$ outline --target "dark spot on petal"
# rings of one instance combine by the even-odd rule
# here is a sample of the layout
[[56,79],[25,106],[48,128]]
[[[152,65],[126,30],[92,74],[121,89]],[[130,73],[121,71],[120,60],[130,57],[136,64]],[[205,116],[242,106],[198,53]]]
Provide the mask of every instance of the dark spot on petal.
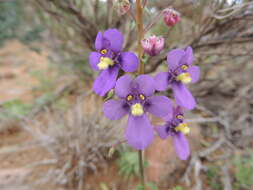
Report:
[[129,110],[129,105],[126,103],[125,102],[122,106],[123,109]]
[[146,107],[150,107],[152,105],[151,102],[147,101],[144,103],[145,108]]
[[166,133],[169,133],[170,131],[170,126],[167,126],[166,129]]

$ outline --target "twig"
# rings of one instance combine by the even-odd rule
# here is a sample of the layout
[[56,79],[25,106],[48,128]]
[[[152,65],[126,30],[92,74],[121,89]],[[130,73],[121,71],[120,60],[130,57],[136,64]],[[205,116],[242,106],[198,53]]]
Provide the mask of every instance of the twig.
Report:
[[199,157],[205,157],[210,154],[217,150],[218,148],[222,146],[222,145],[225,141],[225,137],[221,135],[218,141],[213,144],[213,145],[202,151],[201,151],[198,153]]
[[161,11],[152,19],[151,18],[151,22],[145,27],[144,32],[145,33],[149,31],[157,22],[158,24],[158,22],[160,18],[163,13],[163,10]]
[[226,165],[225,164],[222,168],[223,178],[223,182],[224,190],[232,190],[232,187],[230,175],[228,170],[228,166]]

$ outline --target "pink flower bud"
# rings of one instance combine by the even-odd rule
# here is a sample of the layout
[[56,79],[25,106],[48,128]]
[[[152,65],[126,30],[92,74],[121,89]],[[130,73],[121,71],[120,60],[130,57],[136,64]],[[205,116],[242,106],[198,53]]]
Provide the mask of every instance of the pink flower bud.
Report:
[[168,8],[164,10],[163,13],[164,17],[164,21],[167,25],[172,27],[173,26],[179,22],[180,20],[180,13],[175,10],[172,8]]
[[162,50],[164,47],[164,38],[162,37],[158,37],[154,35],[152,36],[150,36],[150,37],[143,40],[142,41],[142,46],[144,50],[144,52],[150,55],[150,56],[154,56],[159,54]]

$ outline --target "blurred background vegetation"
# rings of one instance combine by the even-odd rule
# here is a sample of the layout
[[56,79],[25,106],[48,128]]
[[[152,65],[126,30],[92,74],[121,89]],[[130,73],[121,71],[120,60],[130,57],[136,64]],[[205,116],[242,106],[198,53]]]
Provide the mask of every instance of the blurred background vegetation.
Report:
[[[133,17],[135,8],[132,0],[132,10],[123,16],[118,14],[118,0],[73,0],[69,1],[57,0],[0,0],[0,155],[0,189],[84,189],[115,190],[142,189],[138,180],[138,163],[137,154],[123,143],[123,132],[126,121],[112,122],[105,119],[101,111],[102,99],[92,93],[91,86],[96,73],[92,72],[87,61],[90,51],[94,50],[94,42],[97,32],[111,28],[117,28],[125,34],[124,49],[136,51],[136,31]],[[190,88],[198,102],[198,108],[186,115],[193,131],[189,137],[192,149],[192,157],[186,162],[179,161],[171,149],[172,143],[154,142],[145,155],[145,167],[149,189],[198,190],[251,190],[253,185],[253,140],[253,82],[253,0],[167,0],[147,0],[144,13],[145,17],[144,22],[145,26],[153,26],[146,36],[151,34],[162,35],[166,38],[166,48],[160,55],[154,58],[147,57],[146,72],[153,74],[165,68],[166,55],[169,49],[191,45],[195,53],[195,63],[201,67],[202,74],[200,82]],[[181,13],[181,22],[173,28],[168,28],[159,16],[162,10],[172,6]],[[107,156],[108,149],[116,144],[120,144],[111,158]]]

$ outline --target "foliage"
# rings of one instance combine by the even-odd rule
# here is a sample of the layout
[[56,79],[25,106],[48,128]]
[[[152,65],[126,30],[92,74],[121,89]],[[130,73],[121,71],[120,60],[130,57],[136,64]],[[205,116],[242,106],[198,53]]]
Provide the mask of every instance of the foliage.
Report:
[[208,181],[208,183],[211,187],[211,189],[216,190],[222,190],[222,187],[220,183],[219,182],[220,177],[219,172],[219,168],[214,166],[210,167],[209,167],[206,173]]
[[[134,176],[138,176],[139,172],[139,163],[138,156],[137,152],[126,151],[124,152],[120,152],[120,157],[117,163],[119,167],[119,174],[124,176],[128,178],[129,177]],[[148,162],[146,161],[144,161],[144,167],[146,167],[148,166]]]
[[182,190],[184,189],[180,186],[177,186],[172,189],[173,190]]
[[108,186],[104,183],[100,183],[100,190],[109,190]]
[[16,30],[20,23],[20,15],[22,14],[20,6],[20,3],[17,1],[19,0],[13,0],[15,1],[1,2],[0,5],[0,46],[4,41],[5,40],[16,36]]
[[236,158],[234,162],[235,162],[235,168],[236,172],[235,175],[236,181],[235,185],[237,189],[240,189],[240,187],[245,187],[249,188],[253,187],[253,153],[250,154],[250,155],[246,157],[242,157]]
[[9,101],[5,102],[2,106],[4,110],[0,115],[0,119],[12,118],[16,118],[18,117],[27,115],[31,111],[32,105],[30,104],[26,104],[22,102],[22,101],[18,99],[16,99]]
[[154,183],[150,182],[149,182],[146,184],[147,188],[144,188],[143,185],[139,184],[137,186],[135,190],[146,190],[144,189],[153,190],[158,190],[158,188]]
[[21,35],[20,39],[23,43],[27,43],[27,44],[37,40],[41,40],[41,33],[44,29],[43,27],[39,25],[35,25],[22,36]]

